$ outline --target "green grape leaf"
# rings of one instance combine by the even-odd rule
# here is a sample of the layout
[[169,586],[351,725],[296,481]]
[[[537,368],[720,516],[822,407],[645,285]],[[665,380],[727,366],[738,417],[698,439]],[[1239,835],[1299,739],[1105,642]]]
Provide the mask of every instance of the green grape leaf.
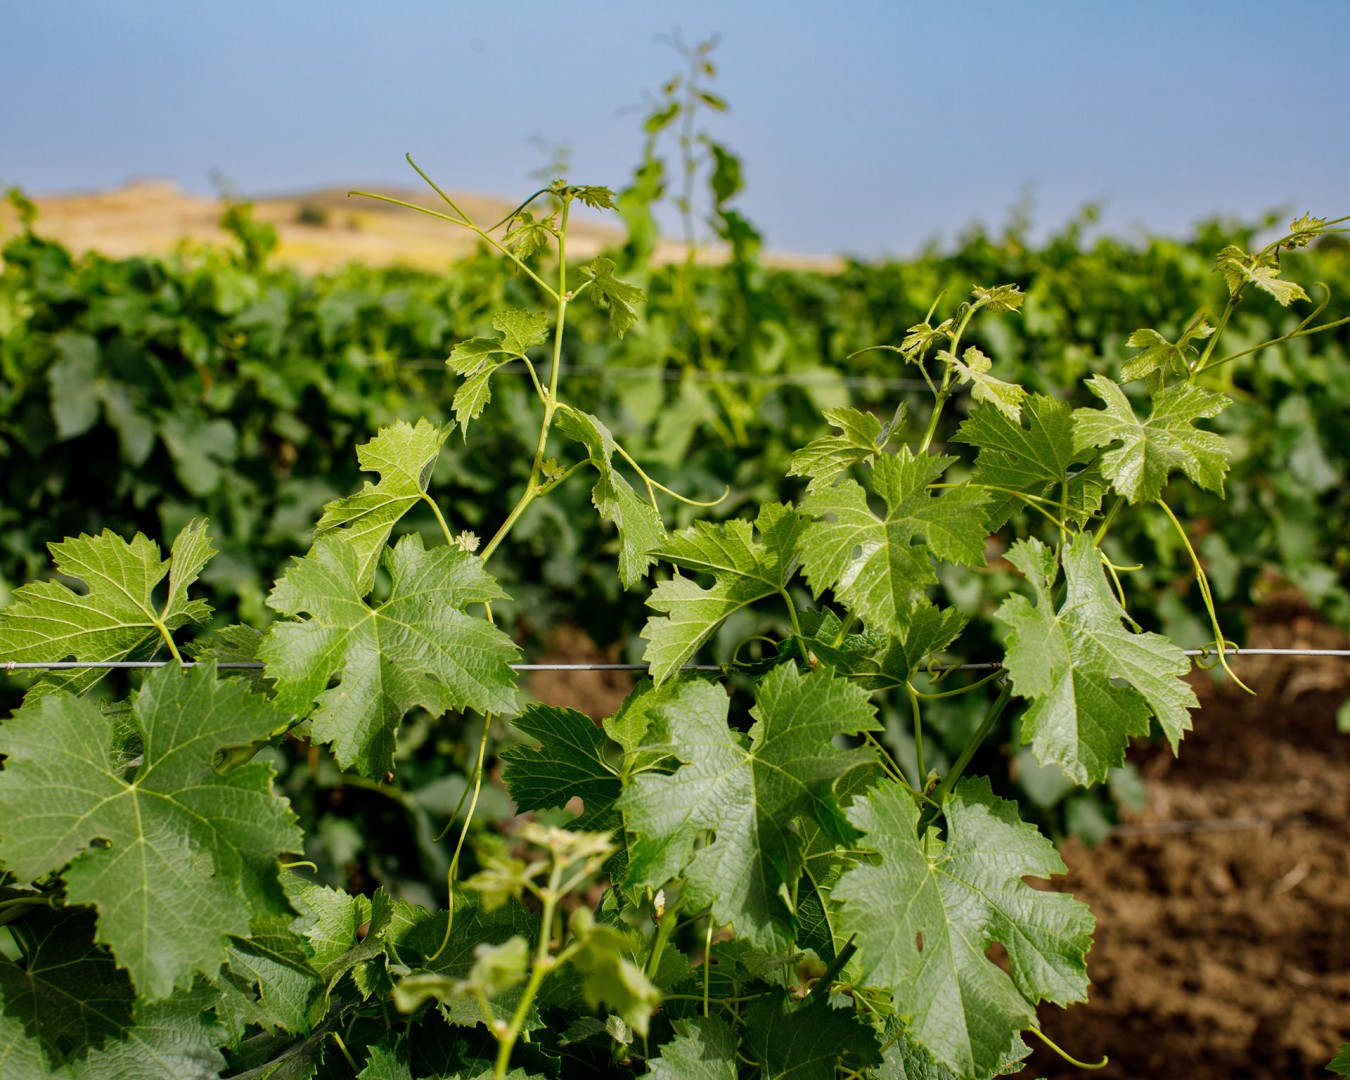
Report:
[[[684,763],[669,776],[647,771],[632,779],[619,800],[629,835],[629,883],[659,887],[675,877],[684,877],[686,903],[693,909],[710,905],[715,923],[734,926],[738,936],[767,949],[789,949],[794,939],[794,916],[787,899],[801,874],[803,853],[795,818],[816,818],[837,840],[851,833],[841,816],[833,788],[840,776],[872,757],[866,749],[842,750],[832,744],[834,736],[878,729],[878,724],[865,692],[821,671],[801,676],[790,664],[776,668],[760,682],[748,743],[727,725],[729,703],[724,688],[706,683],[689,683],[678,709],[669,713],[670,751]],[[699,848],[697,842],[710,832],[715,839]]]
[[614,277],[615,261],[605,257],[599,257],[581,268],[591,287],[591,292],[596,302],[608,304],[610,328],[620,337],[637,322],[637,315],[634,305],[646,300],[643,290],[633,284]]
[[615,830],[622,824],[613,806],[620,793],[620,779],[612,762],[621,751],[589,717],[574,710],[531,704],[513,721],[516,728],[539,741],[539,747],[511,746],[501,752],[503,782],[521,812],[564,806],[573,796],[582,799],[585,811],[570,827],[583,830]]
[[629,941],[617,927],[597,922],[586,908],[578,908],[571,917],[572,940],[568,944],[572,965],[582,978],[582,998],[593,1009],[606,1008],[617,1015],[640,1036],[647,1037],[650,1017],[662,998],[659,991],[629,957]]
[[616,450],[614,438],[607,427],[596,417],[566,405],[560,405],[555,415],[555,428],[565,437],[583,445],[600,476],[593,489],[592,500],[599,513],[616,526],[620,538],[619,574],[625,588],[632,588],[643,578],[655,559],[652,552],[661,546],[665,536],[661,519],[652,503],[640,497],[617,469],[612,460]]
[[987,494],[967,484],[935,497],[927,489],[956,458],[926,454],[916,459],[905,446],[896,455],[882,455],[872,468],[871,487],[883,498],[888,511],[880,518],[870,508],[866,490],[851,479],[805,497],[801,509],[804,514],[821,519],[807,524],[798,546],[807,579],[816,597],[829,587],[838,599],[877,630],[901,635],[925,586],[937,582],[929,555],[965,565],[984,565],[987,530],[984,510]]
[[992,365],[991,359],[975,346],[969,346],[960,359],[946,350],[938,352],[938,357],[956,369],[961,383],[973,383],[972,396],[976,401],[989,403],[1015,423],[1020,423],[1021,403],[1027,392],[1021,386],[998,379],[987,374]]
[[684,689],[694,678],[669,680],[658,688],[646,677],[640,680],[615,713],[603,721],[604,732],[623,748],[622,774],[626,777],[655,766],[669,758],[668,740],[669,735],[665,717],[670,709],[678,709]]
[[483,907],[480,896],[457,887],[453,898],[454,918],[449,942],[445,941],[447,910],[433,912],[405,901],[394,900],[389,930],[385,934],[386,948],[391,961],[415,971],[427,971],[458,977],[466,976],[475,961],[474,949],[481,943],[500,945],[513,936],[521,936],[533,945],[539,924],[538,915],[517,904],[505,904],[488,911]]
[[286,802],[272,793],[272,767],[252,762],[222,775],[212,767],[219,752],[267,738],[285,721],[263,697],[249,694],[239,681],[217,679],[213,663],[185,671],[167,667],[150,673],[132,703],[132,717],[142,739],[143,761],[128,778],[110,757],[111,724],[94,702],[62,695],[44,696],[26,705],[0,728],[0,753],[7,756],[0,780],[0,858],[22,882],[64,869],[68,900],[98,908],[98,937],[129,972],[142,999],[158,1000],[190,985],[196,972],[214,979],[225,959],[229,936],[247,937],[252,919],[288,912],[277,878],[277,854],[301,850],[304,841]]
[[[484,1021],[479,1003],[471,997],[468,981],[476,977],[480,985],[489,972],[482,966],[474,976],[475,965],[500,963],[509,959],[510,942],[518,938],[531,945],[538,930],[539,917],[517,903],[506,903],[488,912],[477,896],[457,889],[454,898],[454,919],[449,940],[445,942],[447,911],[433,912],[396,900],[391,927],[385,936],[390,960],[412,971],[397,982],[393,994],[401,1008],[410,1009],[431,997],[440,1002],[444,1015],[452,1024],[473,1025]],[[520,999],[520,990],[508,990],[490,1002],[495,1018],[508,1022]],[[497,950],[485,960],[480,950],[486,948]]]
[[[58,581],[33,582],[14,591],[12,604],[0,611],[0,655],[17,662],[61,661],[67,658],[98,662],[149,659],[163,646],[166,634],[188,623],[201,623],[209,617],[212,608],[203,600],[188,600],[188,590],[214,552],[205,520],[198,519],[185,526],[174,539],[169,560],[161,560],[159,547],[139,532],[129,543],[107,530],[97,536],[83,536],[48,545],[57,574],[82,581],[88,590],[80,594]],[[29,698],[62,689],[81,694],[107,675],[106,668],[47,673],[29,692]],[[168,573],[168,595],[162,607],[153,600],[153,592]]]
[[[848,942],[849,934],[841,925],[841,905],[833,898],[833,891],[843,873],[867,858],[850,846],[842,846],[818,821],[804,820],[798,822],[802,835],[804,854],[803,874],[797,889],[797,949],[811,949],[826,964],[832,963]],[[854,768],[836,783],[836,797],[845,805],[871,788],[881,776],[880,768],[870,764]],[[850,963],[836,977],[841,981],[847,980],[852,967]]]
[[465,438],[469,422],[477,418],[491,397],[490,379],[499,367],[513,360],[526,358],[527,349],[544,343],[547,337],[547,318],[544,314],[512,309],[493,315],[492,324],[500,333],[500,337],[476,337],[456,345],[445,363],[458,374],[466,377],[455,396],[452,407]]
[[357,1080],[414,1080],[407,1045],[396,1048],[374,1045],[370,1046],[367,1064],[357,1076]]
[[209,1012],[214,992],[204,986],[156,1003],[138,1002],[134,1024],[127,1029],[121,1039],[105,1043],[86,1057],[72,1061],[61,1071],[38,1074],[45,1080],[217,1080],[225,1065],[225,1059],[218,1049],[224,1033],[211,1019]]
[[920,597],[911,610],[909,622],[900,636],[870,632],[847,635],[839,644],[834,643],[843,627],[836,615],[827,612],[817,627],[802,639],[805,650],[819,662],[828,665],[838,674],[871,692],[904,686],[930,656],[946,649],[954,642],[966,625],[966,620],[956,608],[939,608],[926,597]]
[[[885,1039],[882,1064],[877,1073],[878,1080],[963,1080],[963,1076],[939,1062],[918,1043],[898,1018],[889,1018],[883,1035]],[[998,1066],[991,1072],[979,1073],[981,1077],[1012,1075],[1022,1072],[1030,1049],[1019,1035]]]
[[320,535],[331,535],[352,547],[357,554],[358,572],[358,595],[366,595],[373,586],[377,565],[395,523],[425,497],[435,464],[449,431],[421,418],[415,427],[401,420],[381,430],[374,439],[357,447],[357,456],[362,470],[380,474],[379,484],[367,482],[359,493],[328,503],[316,528]]
[[1104,402],[1105,409],[1081,408],[1073,411],[1074,443],[1078,450],[1120,442],[1120,447],[1108,451],[1101,457],[1101,469],[1116,490],[1132,504],[1158,499],[1170,472],[1178,467],[1195,483],[1222,496],[1230,451],[1221,435],[1196,428],[1193,421],[1218,415],[1229,404],[1226,396],[1186,382],[1167,387],[1154,394],[1151,416],[1141,424],[1118,383],[1100,374],[1087,379],[1087,387]]
[[11,930],[21,945],[22,965],[0,957],[0,1064],[6,1076],[47,1076],[104,1045],[119,1040],[133,1024],[134,991],[125,972],[118,969],[110,953],[94,941],[94,911],[81,907],[58,909],[35,908]]
[[680,573],[658,584],[647,604],[662,615],[649,618],[642,635],[648,642],[644,655],[652,678],[658,686],[689,662],[728,616],[754,602],[784,590],[797,568],[795,549],[806,524],[802,515],[784,504],[765,503],[754,523],[739,518],[715,524],[699,520],[690,528],[669,536],[657,554],[678,568],[712,575],[714,584],[706,588]]
[[1193,342],[1210,337],[1216,329],[1201,317],[1173,344],[1155,330],[1146,328],[1134,331],[1127,340],[1127,346],[1140,350],[1122,366],[1120,382],[1125,383],[1157,373],[1185,376],[1189,370],[1190,358],[1200,355]]
[[[987,509],[991,531],[1002,527],[1024,502],[1011,492],[1062,501],[1071,509],[1068,515],[1080,525],[1098,509],[1109,486],[1096,470],[1078,468],[1093,459],[1093,450],[1075,448],[1071,408],[1067,403],[1046,395],[1032,394],[1021,409],[1026,426],[996,408],[976,407],[960,426],[953,439],[979,448],[971,483],[995,489]],[[1068,484],[1068,498],[1064,500],[1064,485]]]
[[333,1046],[332,1033],[342,1034],[343,1014],[337,1011],[310,1030],[307,1036],[298,1037],[285,1033],[256,1035],[247,1039],[231,1057],[229,1080],[314,1080],[327,1052]]
[[1296,283],[1280,279],[1280,266],[1273,255],[1261,256],[1250,254],[1231,244],[1220,251],[1214,267],[1223,277],[1231,295],[1235,296],[1249,283],[1274,298],[1281,306],[1287,306],[1294,300],[1309,300],[1306,292]]
[[513,252],[521,259],[527,259],[541,250],[547,250],[550,243],[557,235],[556,213],[551,213],[537,220],[530,211],[522,211],[513,218],[510,226],[502,241],[504,247]]
[[268,606],[290,617],[306,612],[310,618],[274,622],[257,653],[276,689],[276,704],[283,710],[302,717],[312,714],[312,734],[317,741],[331,743],[340,766],[374,776],[392,769],[397,728],[403,716],[416,705],[437,715],[453,710],[510,715],[515,710],[515,675],[509,666],[519,654],[515,645],[497,626],[467,614],[465,608],[504,596],[479,559],[453,546],[425,549],[418,535],[403,536],[385,557],[392,582],[388,599],[371,608],[360,597],[358,556],[350,546],[321,537],[307,556],[296,560],[269,595]]
[[[1034,702],[1022,720],[1022,734],[1042,764],[1055,763],[1080,785],[1103,781],[1112,767],[1120,765],[1129,737],[1147,734],[1150,713],[1156,715],[1174,750],[1191,724],[1188,710],[1199,706],[1192,689],[1181,679],[1191,668],[1184,652],[1165,637],[1152,633],[1132,633],[1123,624],[1125,613],[1116,600],[1090,535],[1079,534],[1063,556],[1067,593],[1057,614],[1051,594],[1056,574],[1054,551],[1034,539],[1013,544],[1006,557],[1028,577],[1036,594],[1035,606],[1024,596],[1010,597],[995,614],[1011,628],[1005,659],[1015,692]],[[1126,680],[1131,687],[1114,686],[1116,679]]]
[[695,1017],[674,1022],[676,1037],[662,1044],[659,1055],[650,1061],[648,1075],[656,1080],[737,1080],[738,1072],[736,1060],[737,1040],[730,1027],[716,1015],[707,1018]]
[[825,410],[824,415],[828,423],[839,430],[838,434],[819,437],[792,454],[788,475],[809,477],[807,491],[812,492],[828,486],[854,464],[872,461],[886,446],[894,434],[904,423],[906,408],[902,402],[891,421],[883,427],[879,419],[873,414],[846,407]]
[[[1095,921],[1086,907],[1066,894],[1038,891],[1021,882],[1024,876],[1048,877],[1066,871],[1052,843],[1017,817],[1015,804],[995,797],[983,777],[961,782],[944,802],[945,839],[931,826],[919,835],[919,806],[898,784],[886,783],[852,805],[847,815],[879,857],[877,864],[860,864],[844,874],[833,894],[843,905],[843,928],[857,934],[863,985],[890,988],[896,1014],[906,1017],[914,1039],[960,1076],[987,1075],[1002,1064],[1021,1030],[1037,1022],[1033,1004],[1045,999],[1062,1005],[1085,999],[1088,984],[1085,959]],[[1010,975],[987,958],[987,951],[997,940],[1007,951]]]
[[1350,1077],[1350,1043],[1344,1043],[1327,1066],[1327,1070],[1344,1077]]
[[1015,283],[991,287],[974,286],[971,291],[978,304],[991,313],[1001,313],[1019,310],[1027,297]]
[[309,965],[317,974],[321,992],[315,995],[309,1010],[309,1024],[316,1024],[329,1012],[329,996],[339,981],[349,972],[363,997],[369,997],[372,966],[382,967],[385,953],[385,937],[392,923],[393,905],[389,894],[382,887],[369,897],[304,883],[292,893],[295,906],[302,912],[292,926],[305,940],[311,953]]
[[833,1008],[825,1001],[812,997],[804,1003],[791,1001],[783,988],[775,988],[752,1004],[746,1013],[741,1052],[760,1066],[759,1076],[767,1080],[834,1080],[840,1067],[856,1075],[880,1060],[875,1032],[863,1023],[852,1008]]
[[232,940],[226,955],[226,968],[217,981],[222,996],[216,1005],[216,1013],[238,1041],[247,1025],[255,1024],[268,1031],[307,1032],[321,984],[311,965],[311,955],[302,938],[292,928],[293,916],[274,916],[253,922],[249,938]]

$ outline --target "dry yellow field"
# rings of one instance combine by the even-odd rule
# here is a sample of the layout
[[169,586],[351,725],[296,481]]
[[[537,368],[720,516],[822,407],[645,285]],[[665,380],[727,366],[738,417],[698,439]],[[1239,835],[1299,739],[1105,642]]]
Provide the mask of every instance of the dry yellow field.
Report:
[[[473,250],[476,240],[470,233],[443,221],[374,199],[348,196],[346,189],[332,188],[297,194],[252,199],[257,219],[273,223],[280,237],[279,259],[309,273],[353,263],[375,266],[401,264],[432,271]],[[171,253],[183,242],[219,242],[225,239],[219,224],[224,207],[221,200],[188,194],[171,181],[139,178],[116,190],[33,198],[39,209],[38,230],[77,252],[95,250],[112,257]],[[569,226],[568,247],[570,257],[585,259],[622,240],[622,226],[574,213]],[[456,193],[451,196],[479,224],[490,225],[510,213],[515,204],[490,196]],[[781,255],[768,257],[770,263],[823,270],[837,266],[839,260]],[[380,188],[380,193],[436,209],[439,200],[429,191]],[[683,258],[683,245],[664,242],[657,251],[658,262]],[[14,212],[7,204],[0,207],[0,231],[14,228]],[[719,253],[712,248],[700,256],[716,261]]]

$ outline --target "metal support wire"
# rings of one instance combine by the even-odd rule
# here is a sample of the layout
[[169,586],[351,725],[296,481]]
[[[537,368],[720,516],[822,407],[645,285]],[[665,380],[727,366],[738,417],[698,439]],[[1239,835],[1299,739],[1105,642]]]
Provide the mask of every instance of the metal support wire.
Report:
[[[848,389],[918,391],[930,389],[922,379],[847,374],[830,372],[766,373],[761,372],[685,370],[665,367],[642,368],[587,365],[568,365],[567,372],[571,376],[630,381],[652,380],[672,382],[688,381],[701,383],[817,387],[842,387]],[[445,366],[444,360],[411,359],[401,362],[407,367],[432,369]],[[503,365],[495,372],[526,374],[525,365],[513,361]],[[546,368],[540,371],[541,378],[546,378]]]
[[[174,665],[172,660],[132,661],[53,661],[22,662],[0,660],[0,670],[9,673],[25,670],[119,669],[151,669]],[[643,663],[519,663],[508,666],[519,672],[563,671],[611,671],[646,672],[650,665]],[[1229,657],[1253,656],[1350,657],[1350,649],[1229,648],[1223,651]],[[978,662],[937,667],[933,672],[941,674],[956,671],[993,671],[1002,669],[1002,662]],[[688,664],[679,669],[683,671],[714,673],[735,670],[733,665]],[[216,665],[218,669],[259,670],[266,666],[260,662],[221,662]],[[1211,657],[1216,651],[1211,648],[1185,650],[1185,655],[1192,658]],[[195,662],[184,662],[181,667],[188,668],[196,666]]]

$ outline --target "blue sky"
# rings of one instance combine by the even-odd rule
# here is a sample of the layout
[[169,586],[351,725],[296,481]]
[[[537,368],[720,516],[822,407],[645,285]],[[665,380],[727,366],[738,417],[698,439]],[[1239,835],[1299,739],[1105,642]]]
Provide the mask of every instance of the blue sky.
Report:
[[1350,211],[1350,1],[1119,2],[917,3],[875,0],[668,2],[597,0],[564,5],[518,0],[388,0],[242,0],[210,5],[183,0],[47,0],[9,5],[0,42],[0,181],[40,194],[120,185],[131,176],[167,176],[192,191],[209,192],[217,170],[243,193],[283,192],[333,184],[415,181],[401,159],[408,150],[447,187],[511,196],[529,193],[531,172],[547,162],[538,142],[571,148],[573,181],[622,186],[640,152],[642,105],[681,64],[667,40],[674,31],[689,43],[719,33],[717,90],[732,106],[709,130],[743,156],[748,187],[739,205],[778,250],[907,255],[932,238],[950,240],[975,220],[996,226],[1026,197],[1041,230],[1060,224],[1087,201],[1105,204],[1104,226],[1118,233],[1177,232],[1216,212],[1250,219],[1277,207],[1336,216]]

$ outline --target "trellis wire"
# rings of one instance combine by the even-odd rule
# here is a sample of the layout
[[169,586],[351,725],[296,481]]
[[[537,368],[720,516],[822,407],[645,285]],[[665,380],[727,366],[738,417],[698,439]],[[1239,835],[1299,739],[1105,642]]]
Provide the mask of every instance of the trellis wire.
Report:
[[[648,379],[672,382],[688,380],[693,382],[731,384],[759,384],[777,386],[795,386],[842,387],[848,389],[908,390],[915,391],[928,389],[928,384],[920,379],[863,375],[859,376],[828,372],[807,373],[770,373],[735,371],[689,371],[671,368],[640,368],[585,365],[567,365],[568,375],[597,378],[611,378],[633,381]],[[403,366],[430,369],[444,366],[444,360],[413,359],[403,361]],[[502,372],[526,374],[524,364],[510,362],[495,370]]]
[[[125,661],[47,661],[25,662],[9,660],[0,662],[0,669],[7,673],[25,670],[112,669],[150,669],[176,665],[173,660]],[[508,665],[514,670],[522,672],[582,671],[646,672],[650,665],[643,663],[519,663]],[[1350,649],[1233,648],[1224,648],[1225,657],[1258,656],[1282,656],[1350,658]],[[977,662],[933,668],[934,675],[956,671],[997,671],[1005,666],[1000,662]],[[217,669],[260,670],[266,666],[261,662],[241,662],[217,662]],[[680,671],[699,672],[722,672],[732,665],[688,664],[681,667]],[[1218,655],[1213,646],[1202,649],[1184,650],[1185,655],[1192,658],[1209,658]],[[196,666],[195,662],[188,661],[176,666],[187,668]]]

